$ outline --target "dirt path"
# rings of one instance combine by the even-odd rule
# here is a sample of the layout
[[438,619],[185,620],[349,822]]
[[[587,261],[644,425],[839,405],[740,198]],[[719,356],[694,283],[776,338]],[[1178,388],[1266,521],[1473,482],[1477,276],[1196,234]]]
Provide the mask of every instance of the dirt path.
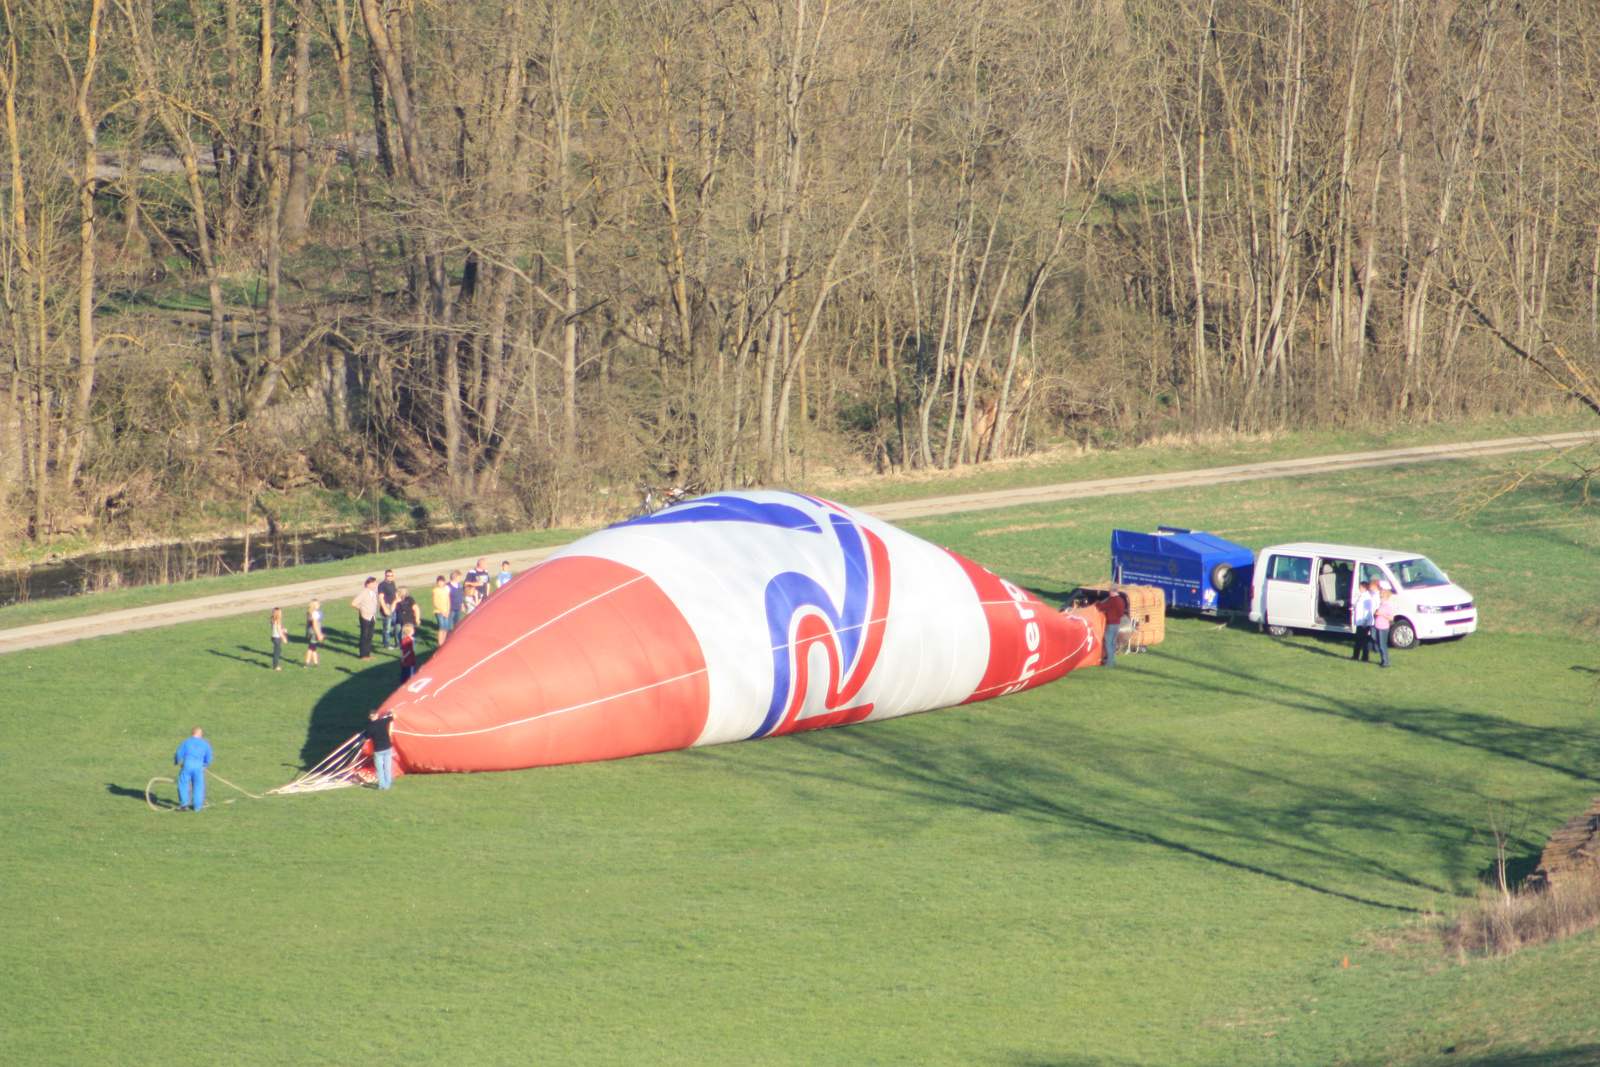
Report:
[[[1600,439],[1600,431],[1576,432],[1342,454],[944,496],[867,506],[861,509],[888,522],[1033,504],[1353,470],[1487,457],[1571,446]],[[334,617],[350,610],[347,605],[363,578],[374,573],[369,566],[346,575],[0,630],[0,655],[116,633],[259,612],[263,619],[273,606],[283,606],[293,632],[306,602],[316,597]],[[435,575],[471,568],[475,557],[395,568],[397,583],[409,585],[426,615]],[[491,564],[507,558],[517,572],[546,558],[562,546],[498,554]]]

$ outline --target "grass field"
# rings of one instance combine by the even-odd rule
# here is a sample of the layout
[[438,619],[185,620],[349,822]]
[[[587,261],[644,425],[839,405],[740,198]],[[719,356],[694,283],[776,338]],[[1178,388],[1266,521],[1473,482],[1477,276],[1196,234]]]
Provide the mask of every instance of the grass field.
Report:
[[344,629],[318,671],[264,671],[264,618],[149,631],[0,658],[0,826],[0,1063],[478,1063],[1171,1065],[1600,1063],[1600,939],[1593,933],[1496,961],[1450,959],[1428,938],[1429,925],[1475,891],[1491,860],[1490,813],[1509,809],[1523,868],[1549,830],[1600,793],[1600,725],[1594,694],[1600,649],[1583,620],[1600,593],[1600,529],[1561,489],[1533,490],[1462,523],[1450,517],[1467,464],[1018,509],[916,524],[914,529],[1049,594],[1104,574],[1109,527],[1192,523],[1255,546],[1301,536],[1425,550],[1479,598],[1485,633],[1400,655],[1389,674],[1348,663],[1343,644],[1179,619],[1155,651],[1015,697],[881,724],[618,762],[504,774],[406,777],[395,788],[250,801],[215,783],[201,815],[151,813],[142,794],[192,724],[206,725],[221,774],[253,791],[282,782],[352,731],[394,682],[391,661],[358,672]]

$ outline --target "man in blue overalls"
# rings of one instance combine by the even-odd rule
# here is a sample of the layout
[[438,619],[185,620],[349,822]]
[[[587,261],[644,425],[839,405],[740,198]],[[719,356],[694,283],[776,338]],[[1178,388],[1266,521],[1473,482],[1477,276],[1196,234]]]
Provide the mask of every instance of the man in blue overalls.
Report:
[[189,738],[180,745],[175,754],[174,763],[180,767],[178,782],[180,810],[189,809],[191,805],[191,787],[193,801],[191,810],[200,811],[204,806],[206,768],[212,760],[212,749],[208,742],[204,740],[202,728],[197,727]]

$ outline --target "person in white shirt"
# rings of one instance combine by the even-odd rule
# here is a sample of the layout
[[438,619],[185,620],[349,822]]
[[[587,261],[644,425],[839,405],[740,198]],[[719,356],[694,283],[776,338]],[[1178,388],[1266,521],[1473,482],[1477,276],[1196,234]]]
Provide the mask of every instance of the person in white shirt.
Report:
[[1377,599],[1376,587],[1379,583],[1375,579],[1359,586],[1352,608],[1352,620],[1354,628],[1354,647],[1352,653],[1352,660],[1369,661],[1372,642],[1372,628]]

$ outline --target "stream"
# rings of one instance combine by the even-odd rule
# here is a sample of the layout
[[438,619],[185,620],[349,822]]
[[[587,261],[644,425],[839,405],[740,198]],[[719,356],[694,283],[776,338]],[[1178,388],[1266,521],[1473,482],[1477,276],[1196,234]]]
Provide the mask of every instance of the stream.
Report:
[[[229,538],[103,551],[48,560],[25,567],[0,569],[0,605],[71,596],[133,586],[155,585],[242,572],[245,568],[245,539]],[[280,569],[430,546],[462,537],[462,531],[436,529],[396,532],[344,532],[250,537],[248,570]]]

